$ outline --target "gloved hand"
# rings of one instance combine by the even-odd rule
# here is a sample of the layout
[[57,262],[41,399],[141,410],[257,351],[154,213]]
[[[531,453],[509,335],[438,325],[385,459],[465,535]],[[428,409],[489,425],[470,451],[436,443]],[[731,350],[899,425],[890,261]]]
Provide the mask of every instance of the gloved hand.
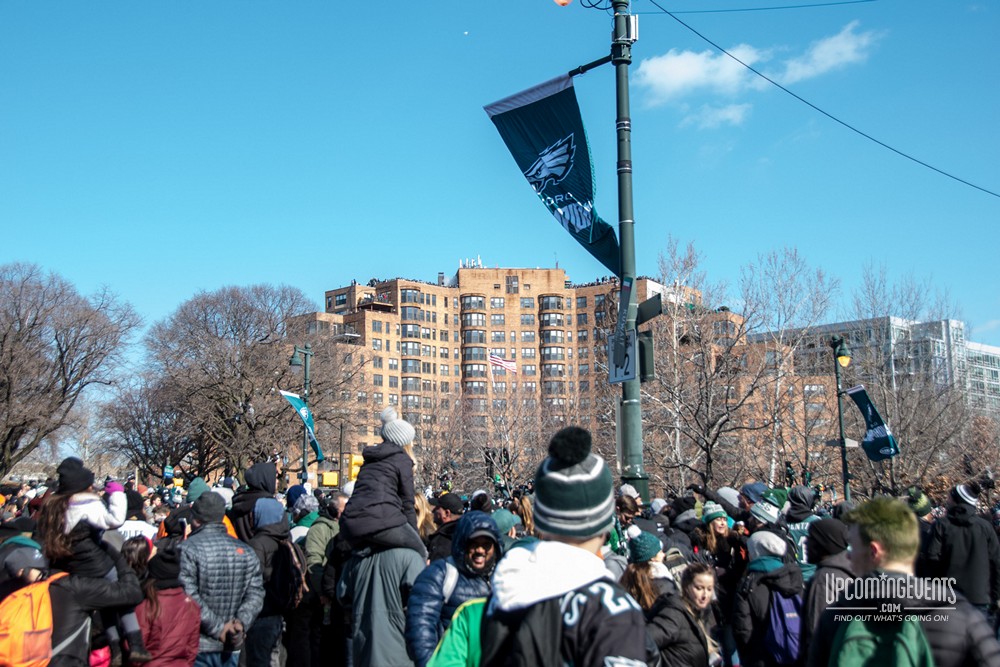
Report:
[[111,481],[106,484],[104,488],[105,492],[110,494],[118,492],[124,492],[124,488],[119,482],[115,481]]

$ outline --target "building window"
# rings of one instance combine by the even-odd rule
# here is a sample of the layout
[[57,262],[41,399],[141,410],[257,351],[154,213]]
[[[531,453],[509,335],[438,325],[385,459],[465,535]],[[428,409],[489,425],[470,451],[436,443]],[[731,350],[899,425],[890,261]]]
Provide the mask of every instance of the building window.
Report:
[[380,406],[383,402],[384,396],[382,392],[373,392],[372,397],[375,404]]
[[532,376],[537,374],[537,366],[533,364],[524,364],[521,368],[521,372],[525,375]]
[[380,351],[383,349],[382,344],[382,340],[377,338],[372,338],[372,349],[375,351]]
[[[392,405],[398,405],[399,401],[398,395],[396,394],[391,394],[390,392],[389,397],[389,404]],[[391,378],[390,380],[390,386],[391,384]]]
[[399,376],[389,376],[388,383],[390,388],[398,388],[399,384]]
[[536,333],[533,331],[521,331],[521,342],[534,342],[536,339]]
[[[589,374],[589,364],[579,364],[578,368],[578,372],[581,376]],[[583,383],[581,381],[581,389]]]
[[504,314],[500,313],[498,314],[491,314],[490,319],[492,326],[505,326],[505,318]]
[[335,295],[335,306],[341,306],[346,305],[347,299],[347,293],[342,293],[344,294],[339,294]]
[[517,294],[519,290],[518,285],[518,276],[506,276],[505,280],[506,288],[506,293],[511,294]]
[[537,352],[535,348],[521,348],[521,355],[523,359],[531,359],[536,358]]
[[462,350],[462,360],[483,361],[487,360],[487,355],[486,348],[480,347],[469,347]]
[[506,331],[491,331],[491,342],[505,342]]
[[565,340],[565,333],[560,330],[543,330],[541,335],[542,343],[563,343]]
[[469,378],[470,377],[487,377],[487,368],[485,364],[463,364],[463,377]]
[[366,403],[367,401],[367,392],[362,390],[357,392],[357,402],[362,403]]
[[588,313],[584,312],[582,313],[578,313],[576,317],[576,321],[577,325],[588,325]]
[[420,391],[420,378],[408,378],[404,377],[402,380],[402,391]]
[[581,342],[583,341],[587,341],[589,333],[587,329],[582,329],[577,331],[577,340]]
[[420,372],[421,361],[414,359],[403,359],[402,364],[402,371],[404,374],[411,373],[415,374]]
[[383,386],[383,375],[379,374],[374,374],[373,377],[373,385],[375,386],[379,386],[379,387]]
[[504,297],[491,297],[490,301],[490,305],[491,309],[503,309],[505,306],[505,301]]
[[549,312],[541,314],[541,326],[558,327],[562,327],[564,322],[564,317],[562,313],[554,313]]
[[372,324],[371,330],[374,332],[382,333],[382,322],[377,320],[373,320],[371,324]]
[[535,302],[533,297],[520,297],[520,309],[533,310],[535,307]]
[[420,338],[420,329],[419,325],[413,324],[406,324],[402,325],[401,332],[401,338]]
[[565,350],[561,347],[542,347],[542,358],[547,361],[554,360],[561,360],[565,359]]
[[587,296],[578,296],[576,299],[576,309],[585,309],[587,306]]
[[466,381],[464,384],[464,391],[469,394],[486,394],[486,383],[482,381]]
[[401,303],[418,303],[422,302],[421,298],[422,294],[418,290],[408,289],[402,289],[400,292],[400,299]]
[[486,331],[482,330],[465,330],[462,337],[465,344],[486,344]]
[[390,358],[389,361],[389,370],[398,370],[399,362],[399,360],[394,358]]
[[462,310],[485,310],[485,297],[481,296],[462,296]]
[[447,347],[441,347],[440,350],[440,357],[445,359],[449,358],[449,354],[448,349]]
[[485,318],[485,314],[481,313],[466,313],[462,315],[462,320],[463,326],[468,327],[478,326],[479,327],[485,327],[486,320]]

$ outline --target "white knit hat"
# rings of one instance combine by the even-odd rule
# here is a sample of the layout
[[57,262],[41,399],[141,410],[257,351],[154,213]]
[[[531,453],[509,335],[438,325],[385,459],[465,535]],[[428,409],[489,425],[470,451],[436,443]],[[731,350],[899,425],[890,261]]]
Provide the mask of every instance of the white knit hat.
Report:
[[384,441],[393,443],[402,446],[412,443],[415,437],[415,430],[413,426],[404,420],[399,418],[394,408],[390,406],[384,409],[380,415],[383,425],[381,429],[381,434]]

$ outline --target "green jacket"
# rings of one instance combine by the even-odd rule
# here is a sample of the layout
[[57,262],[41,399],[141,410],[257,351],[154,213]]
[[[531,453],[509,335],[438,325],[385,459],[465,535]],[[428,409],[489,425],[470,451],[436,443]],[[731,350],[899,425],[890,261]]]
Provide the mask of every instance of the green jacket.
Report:
[[304,548],[307,568],[309,575],[309,585],[311,591],[320,591],[321,587],[323,572],[328,560],[329,551],[331,547],[333,538],[339,533],[339,524],[336,520],[320,515],[309,528],[305,540]]
[[480,629],[486,598],[474,598],[464,603],[456,610],[449,627],[443,636],[426,667],[479,667],[481,658]]

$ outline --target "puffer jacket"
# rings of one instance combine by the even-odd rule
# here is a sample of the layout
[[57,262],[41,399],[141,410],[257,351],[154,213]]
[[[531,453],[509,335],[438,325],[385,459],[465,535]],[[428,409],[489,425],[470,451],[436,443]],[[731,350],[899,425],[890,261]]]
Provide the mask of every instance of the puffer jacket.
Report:
[[974,507],[963,502],[949,508],[947,515],[936,521],[928,551],[929,559],[938,576],[956,578],[956,587],[973,605],[987,605],[1000,601],[1000,543],[991,525],[976,514]]
[[136,614],[147,650],[154,658],[153,664],[157,667],[184,667],[192,665],[198,653],[200,630],[200,610],[196,602],[180,587],[157,590],[157,597],[159,612],[156,618],[152,618],[149,602],[144,600],[136,609]]
[[221,523],[211,523],[199,527],[181,544],[180,559],[180,579],[186,592],[201,608],[201,636],[199,642],[199,653],[221,652],[224,646],[218,638],[225,624],[231,620],[238,619],[246,629],[250,627],[262,608],[264,595],[260,563],[253,550],[246,544],[229,536]]
[[694,667],[709,667],[709,651],[706,631],[711,632],[711,612],[705,613],[704,627],[698,623],[680,595],[662,595],[647,614],[647,631],[659,650],[664,666],[683,665]]
[[[500,535],[497,527],[491,516],[479,511],[471,511],[463,514],[456,524],[451,554],[448,558],[434,561],[417,577],[408,603],[405,635],[408,653],[418,667],[424,667],[433,655],[434,650],[459,606],[471,599],[485,597],[491,592],[490,580],[496,560],[500,555]],[[465,554],[466,546],[472,534],[486,532],[495,542],[494,562],[485,571],[478,573],[472,571],[466,563]],[[443,589],[449,567],[454,567],[458,574],[454,589],[446,600]]]
[[742,665],[749,667],[769,665],[772,661],[766,650],[764,641],[769,623],[768,619],[772,593],[787,596],[803,594],[804,584],[801,570],[797,563],[783,563],[774,556],[751,561],[746,573],[737,590],[732,625]]
[[383,442],[376,445],[364,448],[362,454],[364,462],[359,471],[354,490],[339,520],[341,530],[348,541],[355,542],[383,530],[400,526],[408,521],[416,530],[417,524],[414,503],[413,461],[400,445],[389,442]]
[[[967,665],[982,667],[1000,667],[1000,646],[985,616],[959,595],[953,597],[951,591],[945,588],[934,592],[915,582],[909,588],[904,585],[883,585],[881,590],[920,590],[924,597],[909,600],[894,598],[871,597],[865,599],[865,606],[880,608],[888,604],[898,604],[904,611],[911,608],[921,609],[910,613],[917,616],[931,649],[936,667],[959,667]],[[807,665],[819,667],[829,665],[833,642],[838,630],[843,624],[838,607],[856,607],[858,600],[845,600],[826,609],[808,647]],[[887,578],[907,576],[899,573],[885,572]],[[869,576],[881,578],[884,573],[877,571]]]
[[253,511],[257,501],[262,498],[273,498],[276,490],[276,465],[272,462],[261,462],[253,465],[247,469],[244,477],[247,487],[234,495],[231,509],[228,513],[228,517],[231,521],[235,530],[237,538],[248,543],[254,532],[254,522]]

